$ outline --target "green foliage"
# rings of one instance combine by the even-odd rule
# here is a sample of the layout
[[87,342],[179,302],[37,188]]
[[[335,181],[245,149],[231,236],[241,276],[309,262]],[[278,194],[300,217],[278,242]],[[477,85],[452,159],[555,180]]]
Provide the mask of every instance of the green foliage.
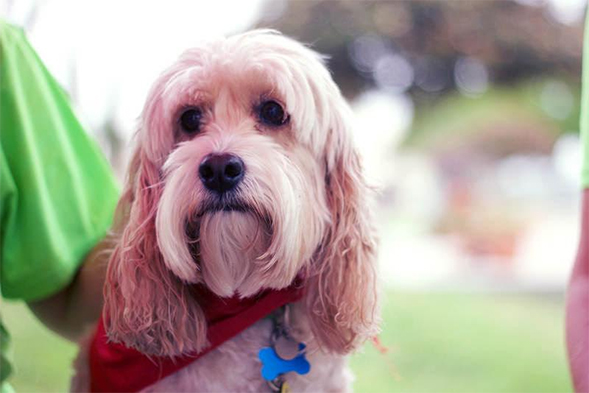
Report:
[[[370,344],[351,361],[356,377],[355,392],[556,392],[571,391],[566,365],[563,341],[563,303],[561,298],[501,295],[441,294],[415,294],[393,292],[388,294],[384,308],[384,329],[380,337],[383,344],[390,348],[389,354],[383,355]],[[76,351],[75,346],[59,338],[41,326],[22,305],[3,304],[2,315],[12,335],[16,368],[12,383],[18,392],[49,392],[66,391],[71,373],[71,363]]]
[[[436,146],[443,145],[448,139],[467,138],[494,125],[509,123],[532,127],[539,133],[550,133],[553,138],[565,132],[578,132],[580,112],[580,89],[578,84],[559,79],[531,79],[513,86],[494,86],[480,96],[468,97],[455,92],[431,104],[417,107],[414,122],[405,144],[410,147]],[[567,102],[559,117],[553,117],[565,100]]]

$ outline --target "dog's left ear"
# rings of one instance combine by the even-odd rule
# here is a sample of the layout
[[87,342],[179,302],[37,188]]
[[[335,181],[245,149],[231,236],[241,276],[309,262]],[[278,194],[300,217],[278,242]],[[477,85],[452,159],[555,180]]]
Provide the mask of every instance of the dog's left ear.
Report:
[[360,157],[353,144],[350,127],[350,108],[338,92],[332,98],[330,109],[330,127],[324,154],[326,170],[326,195],[331,218],[331,224],[326,232],[313,264],[307,285],[307,307],[311,322],[312,329],[320,344],[326,350],[338,353],[348,353],[356,348],[368,338],[377,334],[379,320],[377,279],[376,278],[376,239],[372,221],[369,197],[371,190],[364,179]]
[[120,214],[127,223],[118,237],[118,242],[111,256],[108,267],[104,290],[105,303],[104,310],[106,331],[110,341],[122,343],[149,355],[166,356],[174,356],[203,349],[207,343],[205,317],[189,286],[169,270],[158,247],[155,218],[162,189],[162,184],[158,168],[146,155],[142,146],[139,146],[132,158],[126,187],[118,207]]

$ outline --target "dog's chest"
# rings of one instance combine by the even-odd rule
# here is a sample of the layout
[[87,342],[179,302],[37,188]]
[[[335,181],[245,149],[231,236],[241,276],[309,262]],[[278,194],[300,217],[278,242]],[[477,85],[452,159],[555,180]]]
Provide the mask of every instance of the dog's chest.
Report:
[[[272,322],[268,320],[262,320],[208,354],[172,375],[145,389],[144,392],[174,391],[179,392],[210,392],[223,391],[246,392],[271,392],[270,388],[260,374],[262,365],[258,357],[259,350],[268,346],[273,328]],[[351,374],[347,368],[345,358],[340,356],[327,355],[319,351],[309,351],[307,358],[311,365],[311,371],[305,375],[301,375],[291,372],[284,376],[292,392],[311,392],[328,391],[333,392],[348,391],[352,378]]]

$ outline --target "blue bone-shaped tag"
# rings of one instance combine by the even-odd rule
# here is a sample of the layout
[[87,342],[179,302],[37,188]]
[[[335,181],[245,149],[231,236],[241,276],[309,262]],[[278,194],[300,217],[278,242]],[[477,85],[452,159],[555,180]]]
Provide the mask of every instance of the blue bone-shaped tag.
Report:
[[295,358],[287,360],[280,358],[273,347],[262,348],[259,352],[259,358],[262,363],[262,368],[261,373],[263,378],[268,381],[272,381],[280,375],[289,372],[294,371],[302,375],[307,374],[310,370],[310,365],[305,356],[304,348],[306,347],[304,343],[299,343],[299,353]]

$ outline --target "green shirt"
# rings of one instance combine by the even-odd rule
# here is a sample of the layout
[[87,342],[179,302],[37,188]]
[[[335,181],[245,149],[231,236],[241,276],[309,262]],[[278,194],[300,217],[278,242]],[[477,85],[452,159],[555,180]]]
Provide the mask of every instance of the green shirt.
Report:
[[[118,195],[118,188],[109,165],[92,139],[86,134],[73,113],[65,93],[44,66],[19,29],[0,21],[0,275],[0,289],[3,297],[28,301],[44,298],[65,288],[71,281],[84,257],[104,236],[110,225]],[[5,357],[8,340],[8,334],[0,322],[1,346],[0,381],[6,380],[11,368]]]
[[584,42],[583,67],[582,99],[581,102],[581,117],[580,126],[583,148],[583,155],[584,155],[582,171],[582,184],[583,188],[589,188],[589,13],[588,11],[586,18]]

